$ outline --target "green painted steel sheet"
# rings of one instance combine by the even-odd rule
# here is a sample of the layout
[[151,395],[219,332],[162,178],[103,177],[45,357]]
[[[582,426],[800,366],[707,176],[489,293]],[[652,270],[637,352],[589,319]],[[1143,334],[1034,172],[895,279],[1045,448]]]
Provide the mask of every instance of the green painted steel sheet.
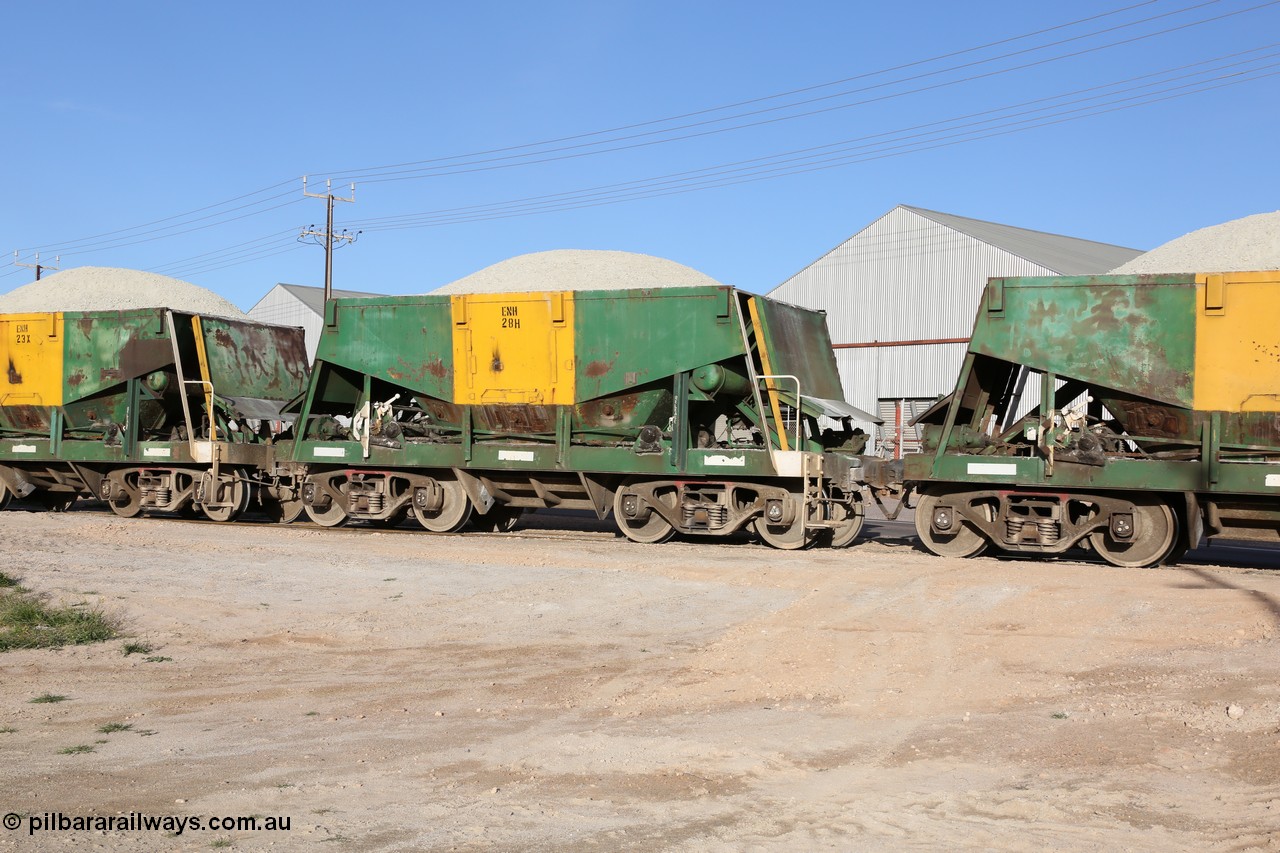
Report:
[[451,303],[447,295],[419,295],[402,297],[338,299],[330,303],[317,352],[317,359],[390,382],[422,394],[448,401],[454,398],[454,378]]
[[[772,369],[777,374],[798,376],[801,383],[802,396],[841,401],[845,399],[824,313],[758,297],[757,305]],[[789,385],[780,382],[780,387],[789,391]]]
[[1036,277],[991,279],[976,319],[970,351],[1179,406],[1192,406],[1195,356],[1195,276]]
[[305,390],[309,368],[302,329],[209,317],[202,317],[201,322],[210,374],[216,393],[226,397],[238,397],[284,402],[292,399]]
[[1273,497],[1280,496],[1280,464],[1268,464],[1232,462],[1218,464],[1215,470],[1216,481],[1206,485],[1204,490],[1225,493],[1267,495]]
[[713,363],[744,355],[744,344],[732,287],[696,287],[616,291],[579,291],[574,294],[577,400],[583,401],[619,393]]
[[774,476],[776,472],[771,453],[762,449],[738,448],[729,449],[689,450],[687,462],[687,473],[733,480],[738,480],[744,477]]
[[[165,310],[157,308],[114,312],[69,312],[64,315],[65,363],[66,374],[63,399],[66,403],[91,397],[122,384],[129,379],[143,376],[173,363],[173,351],[165,318]],[[122,422],[124,413],[122,409],[114,412],[117,422]],[[116,409],[124,404],[117,400]]]

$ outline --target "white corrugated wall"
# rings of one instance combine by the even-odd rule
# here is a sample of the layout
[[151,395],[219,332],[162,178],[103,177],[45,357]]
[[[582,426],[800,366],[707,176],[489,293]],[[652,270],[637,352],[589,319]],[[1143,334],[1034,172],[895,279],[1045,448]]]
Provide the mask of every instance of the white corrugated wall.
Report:
[[[968,338],[971,332],[978,301],[989,276],[1051,275],[1055,272],[899,206],[772,291],[770,298],[826,311],[833,344]],[[966,348],[965,344],[925,344],[908,346],[881,346],[835,349],[847,400],[860,408],[874,412],[880,399],[932,397],[952,391]]]

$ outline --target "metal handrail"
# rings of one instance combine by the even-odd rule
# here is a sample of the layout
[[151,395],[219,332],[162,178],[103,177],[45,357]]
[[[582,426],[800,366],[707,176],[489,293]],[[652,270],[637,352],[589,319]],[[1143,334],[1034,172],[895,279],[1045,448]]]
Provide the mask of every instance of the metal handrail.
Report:
[[[795,444],[794,449],[799,450],[803,448],[801,437],[803,419],[801,385],[798,376],[790,374],[757,374],[756,381],[791,380],[795,385],[796,413]],[[779,433],[785,433],[785,426],[782,422],[777,424]],[[765,390],[777,390],[767,388]]]
[[[215,403],[216,398],[212,381],[200,379],[183,380],[181,384],[186,385],[196,384],[205,388],[207,398],[209,402],[207,414],[210,426],[210,435],[209,439],[212,443],[217,441],[217,433]],[[188,421],[189,439],[194,442],[195,438],[189,419]]]

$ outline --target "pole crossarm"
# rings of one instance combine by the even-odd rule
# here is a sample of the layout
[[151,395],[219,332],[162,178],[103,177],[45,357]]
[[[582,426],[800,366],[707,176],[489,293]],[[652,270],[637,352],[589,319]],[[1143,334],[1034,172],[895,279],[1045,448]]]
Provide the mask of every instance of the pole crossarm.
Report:
[[[35,253],[33,262],[30,263],[18,261],[19,250],[15,250],[14,255],[14,265],[21,267],[32,268],[35,270],[35,280],[40,281],[44,271],[58,271],[60,267],[40,263],[40,257],[39,252]],[[55,256],[55,263],[60,262],[60,256]]]
[[316,231],[313,225],[301,231],[299,235],[300,242],[310,236],[317,243],[325,247],[325,270],[324,299],[326,303],[332,298],[332,256],[335,243],[354,243],[361,232],[350,233],[345,230],[338,234],[334,234],[333,223],[334,203],[339,201],[351,203],[355,201],[355,183],[350,184],[350,198],[333,195],[331,180],[326,180],[326,191],[322,193],[314,193],[307,190],[307,176],[302,176],[304,197],[322,198],[326,200],[326,225],[324,231]]

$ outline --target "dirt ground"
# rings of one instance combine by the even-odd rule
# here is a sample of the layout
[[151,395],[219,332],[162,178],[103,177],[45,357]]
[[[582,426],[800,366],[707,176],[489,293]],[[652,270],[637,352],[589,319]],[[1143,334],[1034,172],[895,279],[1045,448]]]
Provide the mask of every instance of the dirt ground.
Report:
[[[689,850],[1280,850],[1280,574],[1273,549],[1209,550],[1185,568],[1129,571],[1075,561],[942,560],[914,549],[902,524],[867,525],[873,538],[844,551],[779,552],[748,543],[635,545],[596,529],[437,536],[422,533],[121,519],[95,511],[46,514],[0,512],[4,571],[65,603],[90,602],[121,616],[132,639],[153,651],[126,655],[124,642],[0,655],[0,811],[21,817],[21,830],[0,830],[0,849],[31,850]],[[289,831],[26,832],[29,818],[54,814],[289,817]],[[70,697],[54,705],[29,702],[45,692]],[[111,722],[132,728],[99,734]]]

